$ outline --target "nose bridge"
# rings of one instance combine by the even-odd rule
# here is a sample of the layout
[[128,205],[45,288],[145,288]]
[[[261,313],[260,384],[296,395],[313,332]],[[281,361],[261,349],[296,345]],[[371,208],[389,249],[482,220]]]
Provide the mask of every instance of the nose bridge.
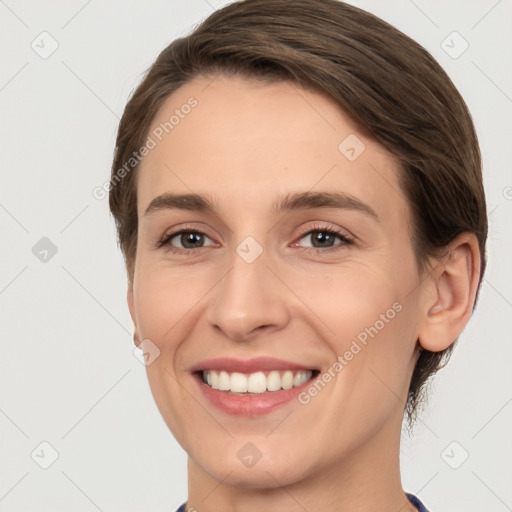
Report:
[[244,340],[254,331],[261,328],[282,328],[288,320],[288,315],[284,296],[285,290],[279,284],[272,272],[267,266],[271,263],[268,255],[254,239],[247,237],[235,250],[230,261],[231,266],[230,270],[216,287],[215,295],[209,310],[208,319],[210,324],[221,329],[226,336],[235,340]]

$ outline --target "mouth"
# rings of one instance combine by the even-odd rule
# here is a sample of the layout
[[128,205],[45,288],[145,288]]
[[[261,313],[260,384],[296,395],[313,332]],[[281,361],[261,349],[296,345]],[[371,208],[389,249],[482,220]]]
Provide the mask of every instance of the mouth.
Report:
[[234,372],[230,372],[226,370],[215,370],[204,370],[195,372],[197,376],[201,379],[202,383],[215,390],[241,395],[260,395],[268,392],[272,393],[284,390],[288,390],[299,387],[312,380],[319,374],[319,370],[282,370],[258,371],[250,373]]
[[295,362],[269,357],[259,357],[248,360],[221,357],[203,361],[188,369],[191,375],[197,384],[199,391],[209,404],[223,412],[230,415],[250,417],[260,416],[271,412],[285,404],[299,404],[296,398],[304,388],[311,385],[311,381],[320,374],[319,368],[309,367]]

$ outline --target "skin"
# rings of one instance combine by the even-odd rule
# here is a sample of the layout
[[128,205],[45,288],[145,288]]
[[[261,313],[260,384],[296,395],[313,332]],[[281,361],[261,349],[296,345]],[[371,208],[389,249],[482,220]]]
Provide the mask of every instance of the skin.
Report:
[[[144,158],[137,179],[139,228],[135,269],[128,286],[128,304],[135,328],[135,344],[147,338],[159,348],[160,355],[146,368],[151,390],[165,423],[188,454],[189,506],[201,512],[278,510],[292,512],[305,510],[406,512],[415,510],[402,489],[399,464],[400,432],[409,383],[420,348],[443,350],[453,342],[469,319],[475,295],[480,263],[476,237],[465,233],[452,242],[443,261],[433,261],[428,273],[420,277],[410,238],[411,212],[397,182],[398,164],[390,153],[363,133],[329,97],[285,82],[264,84],[251,79],[222,75],[196,78],[171,95],[154,118],[150,133],[193,95],[199,104]],[[213,356],[246,359],[269,355],[327,371],[364,328],[371,326],[397,301],[403,308],[306,406],[295,400],[266,415],[250,418],[233,416],[215,409],[202,395],[189,370],[191,366]],[[346,192],[367,204],[378,214],[379,221],[361,211],[323,207],[275,213],[271,203],[286,193],[304,191]],[[151,201],[165,192],[207,194],[216,204],[216,213],[170,209],[143,214]],[[154,245],[165,235],[187,226],[207,235],[191,254],[177,254]],[[354,240],[351,245],[334,238],[335,251],[312,247],[317,226],[337,229]],[[337,148],[352,133],[366,144],[363,153],[352,163]],[[254,262],[248,264],[235,250],[248,235],[254,238],[264,250]],[[263,456],[249,469],[236,456],[247,442],[253,443]],[[179,252],[182,247],[179,235],[171,241]]]

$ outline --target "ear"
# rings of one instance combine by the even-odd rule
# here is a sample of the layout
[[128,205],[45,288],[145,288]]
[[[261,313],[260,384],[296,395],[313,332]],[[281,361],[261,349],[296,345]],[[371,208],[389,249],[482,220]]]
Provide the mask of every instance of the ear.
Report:
[[448,247],[448,251],[428,278],[426,285],[428,291],[424,303],[423,318],[420,325],[419,340],[421,347],[432,352],[444,351],[458,338],[471,316],[477,290],[480,273],[481,261],[478,242],[475,235],[470,233],[464,233],[456,237]]
[[133,287],[133,282],[131,279],[128,284],[127,295],[127,301],[131,318],[134,325],[134,332],[133,339],[135,346],[138,346],[141,342],[140,336],[138,331],[136,319],[135,308],[134,294]]

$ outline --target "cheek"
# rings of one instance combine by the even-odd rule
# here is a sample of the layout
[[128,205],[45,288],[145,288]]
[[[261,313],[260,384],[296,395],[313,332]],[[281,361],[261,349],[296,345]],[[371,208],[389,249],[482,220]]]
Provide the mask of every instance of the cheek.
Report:
[[152,395],[164,421],[180,443],[186,441],[187,431],[182,418],[197,416],[197,404],[190,400],[190,391],[179,383],[184,366],[181,345],[189,336],[195,325],[202,298],[204,298],[209,288],[208,281],[197,278],[192,272],[178,269],[168,269],[149,265],[137,273],[135,279],[135,304],[139,331],[142,338],[151,340],[159,349],[159,356],[145,368]]
[[[351,266],[346,272],[332,273],[330,279],[323,282],[321,286],[311,287],[308,293],[308,304],[314,305],[314,312],[329,328],[330,334],[325,337],[330,346],[333,363],[341,358],[342,370],[337,373],[337,392],[354,399],[353,407],[357,408],[359,402],[366,410],[370,401],[375,411],[382,408],[388,400],[396,402],[389,388],[400,394],[407,383],[410,358],[414,349],[415,309],[413,299],[408,294],[411,288],[406,284],[412,281],[413,273],[404,278],[393,265],[360,265]],[[305,287],[300,293],[306,293]]]
[[212,285],[207,276],[201,276],[189,270],[155,268],[151,268],[140,272],[136,277],[135,305],[137,313],[138,326],[142,337],[152,339],[163,350],[169,349],[168,342],[181,339],[186,333],[190,318]]
[[329,329],[334,346],[337,350],[343,350],[348,340],[359,338],[362,343],[373,334],[389,331],[389,326],[396,323],[395,319],[399,314],[404,294],[400,282],[389,278],[395,270],[387,266],[357,262],[347,262],[343,267],[336,267],[318,272],[289,283],[299,297],[305,297],[307,305],[313,314],[323,321]]

